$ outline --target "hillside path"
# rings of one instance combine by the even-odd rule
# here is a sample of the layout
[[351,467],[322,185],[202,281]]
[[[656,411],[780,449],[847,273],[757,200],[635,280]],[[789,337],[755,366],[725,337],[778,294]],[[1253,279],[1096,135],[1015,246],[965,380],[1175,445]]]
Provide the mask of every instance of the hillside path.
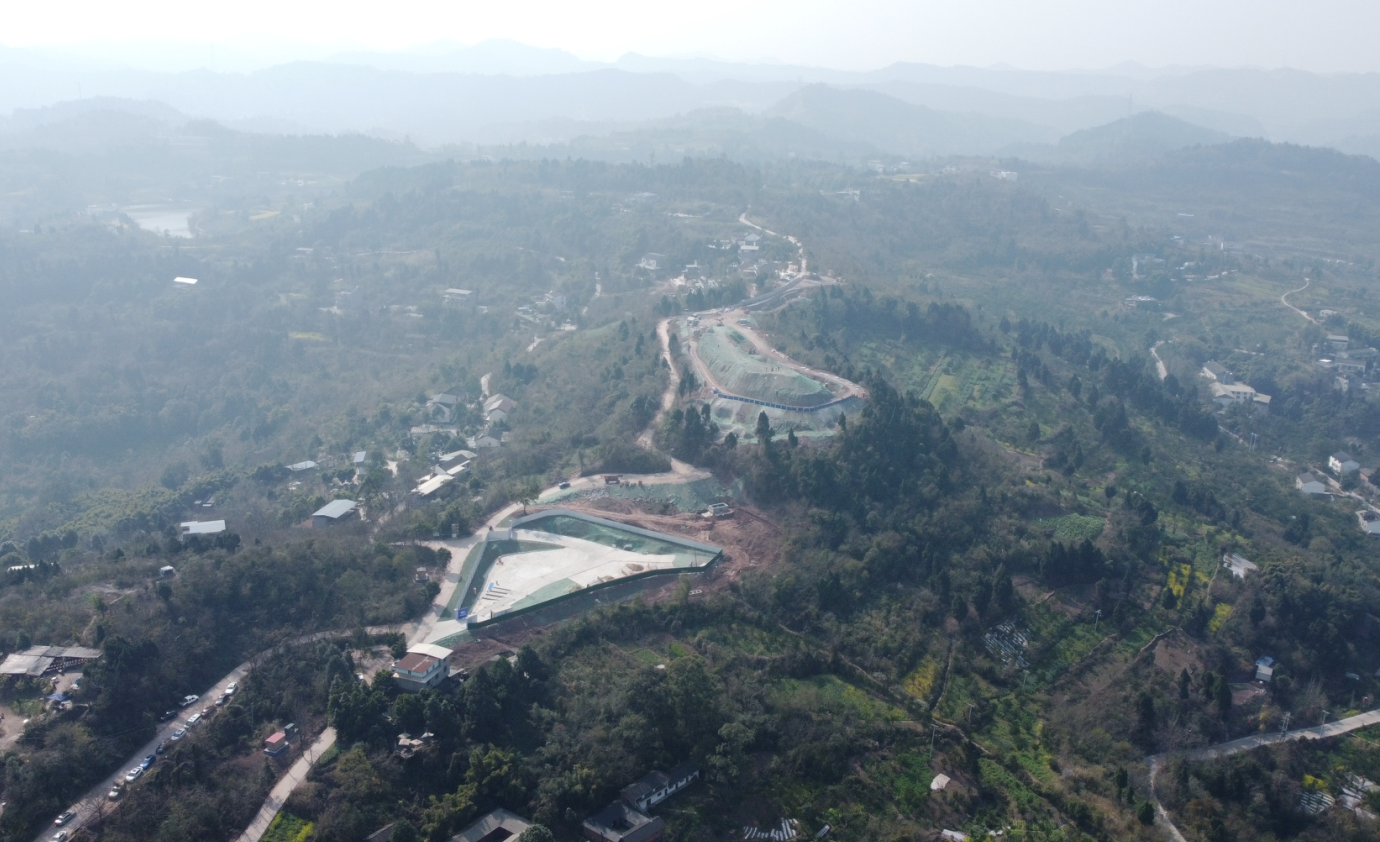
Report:
[[1287,296],[1306,290],[1311,285],[1311,279],[1305,279],[1305,284],[1299,288],[1285,293],[1280,296],[1281,303],[1301,316],[1314,324],[1319,324],[1317,320],[1301,309],[1287,302]]
[[249,826],[238,838],[237,842],[259,842],[286,801],[298,784],[305,779],[314,763],[329,749],[336,743],[336,731],[328,726],[321,734],[294,763],[287,773],[274,786],[261,809]]

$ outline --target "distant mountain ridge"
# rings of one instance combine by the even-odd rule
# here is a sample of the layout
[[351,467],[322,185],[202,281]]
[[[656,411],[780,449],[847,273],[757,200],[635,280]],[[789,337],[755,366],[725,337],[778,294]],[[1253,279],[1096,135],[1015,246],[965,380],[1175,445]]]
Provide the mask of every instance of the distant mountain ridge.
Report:
[[1088,167],[1122,166],[1149,161],[1183,148],[1225,143],[1233,139],[1231,135],[1206,128],[1160,112],[1150,111],[1119,119],[1104,125],[1071,133],[1052,145],[1023,145],[1010,147],[1005,153],[1032,160]]
[[944,112],[909,103],[875,91],[837,89],[820,84],[804,88],[788,96],[764,112],[765,116],[783,118],[847,142],[867,144],[881,151],[897,155],[924,157],[957,154],[985,154],[1012,143],[1055,139],[1058,133],[1050,128],[1022,121],[979,114]]
[[[904,148],[895,145],[897,126],[880,123],[877,146],[887,149],[945,149],[983,155],[990,138],[1006,133],[1005,143],[1052,142],[1059,136],[1105,124],[1129,113],[1154,110],[1227,134],[1375,152],[1380,148],[1380,74],[1317,74],[1294,70],[1116,67],[1098,71],[1036,72],[997,67],[947,67],[901,62],[867,72],[815,67],[626,55],[614,62],[589,62],[563,51],[493,40],[471,46],[441,42],[403,51],[315,50],[313,60],[276,64],[249,72],[184,71],[174,73],[140,69],[111,53],[83,60],[75,51],[0,48],[0,114],[19,108],[39,108],[80,97],[104,96],[164,102],[187,114],[235,125],[305,133],[365,132],[432,145],[503,138],[532,143],[549,135],[515,136],[520,127],[661,121],[704,108],[735,107],[749,113],[767,112],[791,93],[811,85],[876,92],[959,119],[893,114],[886,119],[909,121]],[[925,135],[944,142],[914,146],[911,140]],[[817,127],[845,138],[848,127]],[[965,137],[982,140],[965,147],[956,141]]]

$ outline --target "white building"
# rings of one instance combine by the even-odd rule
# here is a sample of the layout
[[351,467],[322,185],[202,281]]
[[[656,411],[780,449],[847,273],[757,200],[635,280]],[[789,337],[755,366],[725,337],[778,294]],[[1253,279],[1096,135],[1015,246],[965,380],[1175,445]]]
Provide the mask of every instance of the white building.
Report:
[[1209,386],[1213,401],[1220,406],[1225,407],[1237,404],[1250,404],[1268,407],[1271,400],[1270,396],[1259,393],[1252,387],[1248,385],[1234,382],[1226,383],[1214,380]]
[[221,533],[226,530],[226,523],[223,519],[214,521],[198,522],[196,521],[184,522],[179,525],[180,531],[182,536],[199,535],[213,535]]
[[1214,361],[1209,361],[1203,367],[1200,374],[1207,379],[1229,385],[1235,382],[1232,372],[1220,364]]
[[1326,489],[1326,485],[1312,474],[1307,472],[1296,476],[1296,488],[1303,493],[1310,495],[1322,495],[1327,493]]
[[1360,467],[1359,463],[1343,451],[1338,451],[1330,456],[1328,464],[1329,468],[1336,474],[1341,475],[1358,471]]
[[486,399],[483,406],[486,419],[493,423],[502,423],[508,416],[517,406],[517,402],[501,394],[496,394]]

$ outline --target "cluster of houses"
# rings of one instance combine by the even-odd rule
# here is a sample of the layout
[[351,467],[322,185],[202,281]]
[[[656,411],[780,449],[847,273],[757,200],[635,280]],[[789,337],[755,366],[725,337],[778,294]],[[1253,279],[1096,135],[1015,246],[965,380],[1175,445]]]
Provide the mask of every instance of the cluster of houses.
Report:
[[1225,407],[1244,404],[1268,409],[1271,401],[1271,396],[1259,392],[1249,385],[1237,381],[1231,371],[1215,361],[1209,361],[1203,367],[1200,374],[1209,381],[1209,389],[1212,395],[1212,399],[1218,406]]
[[591,842],[655,842],[665,831],[664,819],[647,815],[650,809],[688,786],[700,776],[699,766],[687,761],[676,766],[668,772],[652,771],[641,779],[621,790],[619,798],[597,813],[584,820],[582,827],[583,835]]
[[[432,496],[448,486],[470,469],[471,461],[478,457],[476,451],[501,447],[509,435],[495,428],[505,423],[518,406],[516,401],[502,394],[495,394],[486,398],[481,406],[486,425],[479,433],[466,439],[467,448],[439,455],[430,473],[422,477],[413,492],[423,498]],[[454,419],[461,399],[454,393],[444,392],[432,396],[428,401],[427,408],[437,420],[448,423]],[[426,426],[412,428],[415,436],[438,432],[454,433],[454,428]]]
[[1326,337],[1327,349],[1331,356],[1318,359],[1317,367],[1336,373],[1335,387],[1342,391],[1349,391],[1353,384],[1363,378],[1370,362],[1380,354],[1375,348],[1365,347],[1357,349],[1350,348],[1350,338],[1344,335],[1330,334]]
[[[1306,472],[1297,476],[1295,482],[1296,489],[1307,496],[1331,497],[1327,479],[1324,475]],[[1360,471],[1360,464],[1346,452],[1339,451],[1329,456],[1328,469],[1340,479]],[[1359,528],[1368,535],[1380,537],[1380,512],[1368,506],[1356,512]]]

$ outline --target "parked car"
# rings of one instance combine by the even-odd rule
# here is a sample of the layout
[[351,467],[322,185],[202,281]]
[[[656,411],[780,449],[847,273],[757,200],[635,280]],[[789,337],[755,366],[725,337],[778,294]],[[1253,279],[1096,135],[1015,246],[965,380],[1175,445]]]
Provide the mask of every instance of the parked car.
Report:
[[126,783],[131,783],[137,780],[144,773],[144,769],[141,767],[135,767],[126,774],[125,779]]
[[186,720],[186,725],[188,728],[198,723],[202,718],[201,714],[194,714]]
[[58,832],[51,838],[51,842],[65,842],[70,837],[67,831],[63,830]]
[[168,710],[161,715],[159,719],[160,722],[168,722],[177,716],[177,710]]
[[202,718],[208,718],[213,715],[215,711],[214,706],[208,705],[202,709],[201,714]]
[[74,818],[76,814],[75,812],[70,810],[64,812],[56,818],[54,822],[55,826],[61,827],[66,824]]
[[230,694],[226,693],[219,696],[215,702],[215,706],[220,707],[224,706],[230,698]]
[[108,800],[117,800],[122,795],[124,787],[124,782],[116,780],[113,785],[111,790],[108,795]]
[[165,751],[166,747],[166,741],[160,741],[155,750],[155,754],[161,754]]
[[231,682],[227,687],[225,693],[228,695],[232,695],[237,692],[237,682]]
[[150,754],[144,758],[139,767],[146,770],[156,762],[156,754]]
[[180,706],[184,708],[196,703],[199,699],[199,695],[192,694],[185,696]]
[[170,738],[171,741],[177,741],[181,739],[187,734],[187,727],[182,727],[173,732]]

